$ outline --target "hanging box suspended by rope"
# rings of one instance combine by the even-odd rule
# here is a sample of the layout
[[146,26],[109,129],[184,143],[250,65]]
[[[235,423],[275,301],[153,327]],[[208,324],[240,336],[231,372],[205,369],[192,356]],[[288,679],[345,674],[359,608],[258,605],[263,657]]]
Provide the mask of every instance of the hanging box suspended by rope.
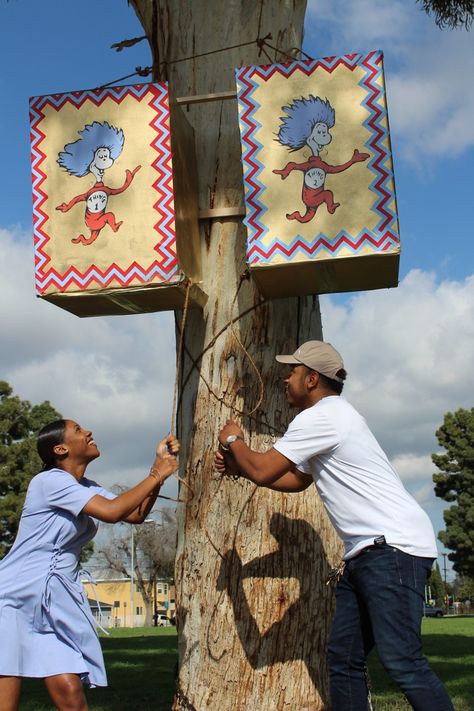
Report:
[[393,172],[383,70],[383,54],[376,52],[266,66],[243,67],[236,70],[248,237],[247,256],[250,270],[263,296],[270,297],[373,289],[397,286],[400,248]]
[[197,187],[193,132],[179,106],[170,99],[167,83],[153,83],[33,97],[30,101],[36,287],[38,295],[81,317],[148,312],[182,308],[190,280],[189,307],[201,307],[207,298],[196,284],[200,278]]

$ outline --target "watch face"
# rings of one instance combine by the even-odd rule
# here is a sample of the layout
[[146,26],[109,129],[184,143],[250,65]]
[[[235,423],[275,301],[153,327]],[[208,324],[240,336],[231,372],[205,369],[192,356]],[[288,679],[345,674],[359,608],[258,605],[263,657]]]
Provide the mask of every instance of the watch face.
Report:
[[236,441],[238,437],[237,435],[229,435],[226,440],[226,443],[229,444],[230,444]]

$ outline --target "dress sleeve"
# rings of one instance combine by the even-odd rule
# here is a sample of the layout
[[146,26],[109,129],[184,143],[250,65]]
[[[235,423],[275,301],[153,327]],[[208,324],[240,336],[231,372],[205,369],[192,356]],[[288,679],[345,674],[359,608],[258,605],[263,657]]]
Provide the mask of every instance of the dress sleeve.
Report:
[[43,492],[47,505],[53,508],[58,508],[67,511],[76,516],[81,512],[84,507],[98,492],[96,488],[85,486],[77,481],[70,473],[56,469],[46,472],[43,481]]
[[298,415],[290,424],[284,436],[273,445],[275,449],[304,471],[306,470],[302,465],[313,457],[333,450],[339,444],[340,438],[332,423],[324,414],[304,412]]
[[110,500],[114,500],[118,495],[110,491],[95,482],[84,477],[81,481],[82,485],[94,491],[94,495],[99,495]]

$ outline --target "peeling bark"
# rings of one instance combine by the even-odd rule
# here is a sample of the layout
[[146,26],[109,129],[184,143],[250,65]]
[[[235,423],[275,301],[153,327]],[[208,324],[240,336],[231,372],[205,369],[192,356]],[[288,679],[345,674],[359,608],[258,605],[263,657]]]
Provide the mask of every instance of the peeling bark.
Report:
[[[180,505],[176,580],[179,645],[179,680],[173,709],[225,709],[269,711],[323,709],[328,700],[325,644],[333,606],[332,591],[324,584],[329,570],[341,554],[340,544],[313,487],[301,494],[285,495],[258,488],[248,482],[218,477],[212,466],[218,431],[228,418],[239,419],[251,447],[260,451],[270,447],[292,418],[281,385],[282,371],[273,358],[276,353],[292,352],[300,342],[323,335],[317,297],[282,299],[264,303],[246,272],[245,253],[246,232],[239,220],[223,219],[202,223],[203,290],[210,296],[203,312],[189,311],[185,332],[185,349],[180,376],[179,433],[183,445],[181,474],[193,489],[180,488],[186,504]],[[271,32],[274,44],[284,51],[301,45],[305,0],[229,0],[225,3],[195,0],[131,0],[153,49],[154,78],[167,78],[176,97],[234,90],[234,66],[269,62],[255,44],[178,63],[173,60],[247,42]],[[243,205],[243,192],[237,107],[234,100],[189,106],[186,116],[195,130],[200,208]],[[255,371],[228,324],[240,314],[233,327],[262,376],[265,392],[261,392]],[[257,411],[249,415],[261,396],[263,400]]]

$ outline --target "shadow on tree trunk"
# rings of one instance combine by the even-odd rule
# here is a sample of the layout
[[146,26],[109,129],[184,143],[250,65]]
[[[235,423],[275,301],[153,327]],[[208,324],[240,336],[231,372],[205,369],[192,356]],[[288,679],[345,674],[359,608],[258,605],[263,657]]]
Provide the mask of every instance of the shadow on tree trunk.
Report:
[[[271,518],[269,530],[280,546],[271,553],[243,563],[235,547],[229,550],[223,559],[217,584],[219,589],[227,591],[232,604],[238,636],[249,663],[255,670],[281,663],[300,660],[306,665],[308,673],[324,703],[328,703],[327,672],[325,655],[320,653],[321,639],[325,639],[326,632],[321,628],[330,624],[332,608],[332,592],[322,596],[318,593],[319,588],[315,576],[326,578],[330,569],[321,538],[305,520],[291,519],[276,512]],[[259,610],[254,612],[253,591],[258,598],[258,583],[270,578],[281,580],[281,591],[271,615],[274,621],[262,631]],[[299,586],[299,597],[291,602],[285,590],[288,586],[289,579],[297,579]],[[250,596],[244,589],[244,582],[250,579]],[[321,619],[327,624],[321,626]]]

